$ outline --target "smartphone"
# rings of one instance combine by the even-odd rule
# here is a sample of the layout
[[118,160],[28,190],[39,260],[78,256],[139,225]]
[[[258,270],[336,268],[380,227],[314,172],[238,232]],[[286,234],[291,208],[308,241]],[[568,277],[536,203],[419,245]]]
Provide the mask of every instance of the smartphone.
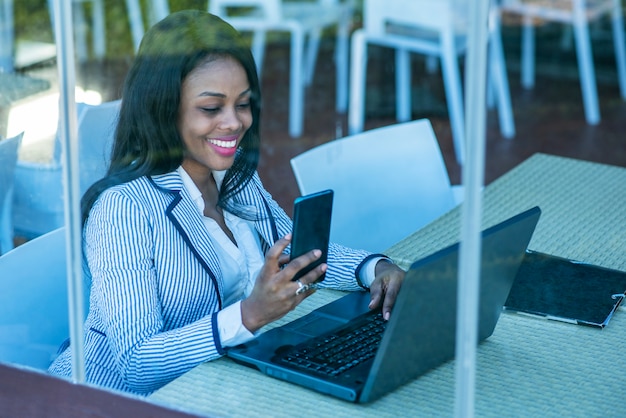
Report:
[[[331,222],[332,207],[334,194],[332,190],[325,190],[323,191],[299,197],[294,201],[293,220],[293,226],[290,258],[293,259],[314,249],[318,249],[322,251],[322,256],[317,260],[298,272],[292,280],[297,280],[320,264],[327,261]],[[321,276],[317,281],[321,281],[325,278]]]

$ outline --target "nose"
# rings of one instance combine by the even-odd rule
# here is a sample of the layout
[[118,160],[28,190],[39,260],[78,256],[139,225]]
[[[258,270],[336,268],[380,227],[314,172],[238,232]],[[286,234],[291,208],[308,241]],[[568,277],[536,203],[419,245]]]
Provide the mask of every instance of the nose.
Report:
[[225,107],[222,113],[222,117],[220,121],[220,128],[224,130],[233,131],[238,131],[243,125],[243,124],[238,113],[234,107]]

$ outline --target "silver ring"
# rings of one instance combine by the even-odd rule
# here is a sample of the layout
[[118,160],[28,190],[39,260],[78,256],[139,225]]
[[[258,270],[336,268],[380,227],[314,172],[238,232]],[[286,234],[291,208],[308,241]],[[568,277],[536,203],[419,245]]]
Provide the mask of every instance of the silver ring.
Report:
[[299,295],[309,290],[310,289],[310,285],[308,284],[304,284],[299,280],[297,280],[298,286],[299,286],[295,293],[297,295]]

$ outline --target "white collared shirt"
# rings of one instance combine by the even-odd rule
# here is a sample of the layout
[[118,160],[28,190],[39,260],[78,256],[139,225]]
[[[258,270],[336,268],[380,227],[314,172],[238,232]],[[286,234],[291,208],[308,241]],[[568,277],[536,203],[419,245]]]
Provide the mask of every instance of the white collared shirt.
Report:
[[[240,302],[250,294],[264,261],[259,237],[252,223],[242,219],[224,210],[224,218],[227,226],[234,236],[237,246],[231,241],[214,219],[204,216],[204,201],[201,193],[191,178],[181,166],[177,170],[183,181],[184,186],[190,194],[202,217],[204,224],[208,231],[217,254],[222,272],[224,290],[223,295],[225,308],[218,313],[217,318],[221,344],[225,346],[232,346],[246,342],[254,338],[254,334],[246,329],[242,322]],[[214,178],[219,188],[226,172],[213,172]]]
[[[247,342],[255,337],[243,324],[241,314],[241,301],[251,293],[259,273],[264,263],[264,255],[261,249],[260,238],[252,222],[242,219],[227,211],[224,212],[225,223],[235,238],[236,246],[213,219],[204,215],[204,201],[201,193],[191,178],[181,166],[176,170],[181,176],[184,186],[195,203],[202,217],[204,224],[208,231],[217,254],[222,272],[224,291],[224,308],[218,313],[217,318],[221,344],[225,347],[233,346]],[[361,270],[360,279],[363,284],[369,287],[375,278],[375,265],[381,258],[374,258],[365,263]],[[214,171],[213,175],[219,190],[226,171]]]

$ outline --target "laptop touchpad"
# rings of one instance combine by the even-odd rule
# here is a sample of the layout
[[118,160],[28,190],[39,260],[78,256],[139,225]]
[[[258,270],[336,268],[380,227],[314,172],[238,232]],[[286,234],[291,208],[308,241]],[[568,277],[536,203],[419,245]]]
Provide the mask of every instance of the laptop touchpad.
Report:
[[328,332],[339,326],[343,325],[345,322],[340,320],[322,316],[310,315],[301,319],[304,319],[301,321],[295,321],[283,327],[285,330],[312,337]]

